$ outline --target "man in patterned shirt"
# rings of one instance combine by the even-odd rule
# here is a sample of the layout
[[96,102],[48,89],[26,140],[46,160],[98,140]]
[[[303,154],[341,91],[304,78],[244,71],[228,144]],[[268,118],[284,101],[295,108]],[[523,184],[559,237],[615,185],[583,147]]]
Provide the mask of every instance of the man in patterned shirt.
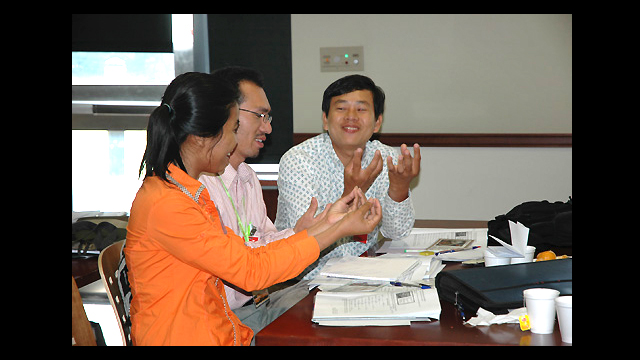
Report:
[[369,141],[373,133],[378,132],[381,126],[385,97],[384,92],[370,78],[360,75],[350,75],[335,81],[324,92],[322,104],[324,133],[307,140],[286,152],[280,160],[278,182],[279,195],[275,227],[281,229],[293,227],[298,219],[305,213],[312,197],[317,198],[320,212],[328,204],[334,202],[358,185],[364,192],[367,198],[374,197],[379,199],[383,210],[382,222],[360,242],[352,237],[340,239],[321,253],[319,259],[311,265],[299,276],[306,280],[314,278],[329,258],[345,256],[358,256],[377,243],[379,233],[388,238],[399,239],[408,235],[413,227],[415,216],[409,189],[410,182],[420,171],[420,149],[418,144],[414,144],[414,157],[403,143],[399,151],[376,140]]

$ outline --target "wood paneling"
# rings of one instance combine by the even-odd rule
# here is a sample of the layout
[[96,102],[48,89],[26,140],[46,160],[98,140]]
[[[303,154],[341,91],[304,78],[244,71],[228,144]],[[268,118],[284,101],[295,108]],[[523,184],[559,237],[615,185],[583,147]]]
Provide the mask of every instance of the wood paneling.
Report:
[[[410,145],[417,143],[423,147],[572,147],[572,134],[562,134],[554,133],[542,134],[520,133],[471,133],[467,134],[461,133],[389,133],[381,134],[374,134],[373,138],[378,140],[385,144],[392,146],[400,146],[404,143]],[[294,133],[293,138],[294,146],[314,136],[319,135],[316,133]]]

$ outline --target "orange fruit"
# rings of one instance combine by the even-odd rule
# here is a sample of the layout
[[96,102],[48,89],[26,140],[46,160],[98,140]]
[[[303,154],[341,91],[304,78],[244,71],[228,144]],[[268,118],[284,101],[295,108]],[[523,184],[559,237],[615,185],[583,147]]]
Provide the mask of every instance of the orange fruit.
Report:
[[549,250],[550,251],[545,251],[538,254],[536,258],[538,262],[539,261],[543,261],[556,259],[556,255],[553,251]]

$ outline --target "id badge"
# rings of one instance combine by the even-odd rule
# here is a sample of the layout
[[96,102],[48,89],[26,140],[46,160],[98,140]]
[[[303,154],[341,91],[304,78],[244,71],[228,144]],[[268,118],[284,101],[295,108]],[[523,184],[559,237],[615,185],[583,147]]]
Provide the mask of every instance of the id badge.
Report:
[[257,229],[254,224],[253,226],[252,224],[248,239],[248,241],[255,242],[257,242],[259,239],[259,237],[255,235],[257,231]]

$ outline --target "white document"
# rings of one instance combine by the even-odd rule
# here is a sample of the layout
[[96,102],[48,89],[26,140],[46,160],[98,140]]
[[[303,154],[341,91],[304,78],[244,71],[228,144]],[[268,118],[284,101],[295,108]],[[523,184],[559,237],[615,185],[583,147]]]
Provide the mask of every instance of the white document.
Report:
[[373,258],[365,258],[350,256],[330,259],[321,270],[320,275],[342,278],[368,280],[393,281],[410,277],[415,268],[419,266],[421,262],[411,258],[383,258],[379,257]]
[[503,248],[489,247],[488,250],[496,256],[503,257],[524,257],[528,241],[529,228],[518,222],[514,223],[509,219],[509,224],[512,244],[510,245],[492,235],[489,235],[503,246]]
[[437,289],[424,289],[390,288],[386,291],[366,292],[320,292],[316,294],[312,321],[325,325],[333,321],[340,321],[342,325],[347,321],[353,320],[352,326],[363,326],[357,324],[376,325],[383,325],[382,323],[376,324],[376,320],[385,320],[384,325],[391,325],[387,320],[406,320],[400,324],[406,325],[406,321],[428,321],[432,319],[439,319],[441,310]]

